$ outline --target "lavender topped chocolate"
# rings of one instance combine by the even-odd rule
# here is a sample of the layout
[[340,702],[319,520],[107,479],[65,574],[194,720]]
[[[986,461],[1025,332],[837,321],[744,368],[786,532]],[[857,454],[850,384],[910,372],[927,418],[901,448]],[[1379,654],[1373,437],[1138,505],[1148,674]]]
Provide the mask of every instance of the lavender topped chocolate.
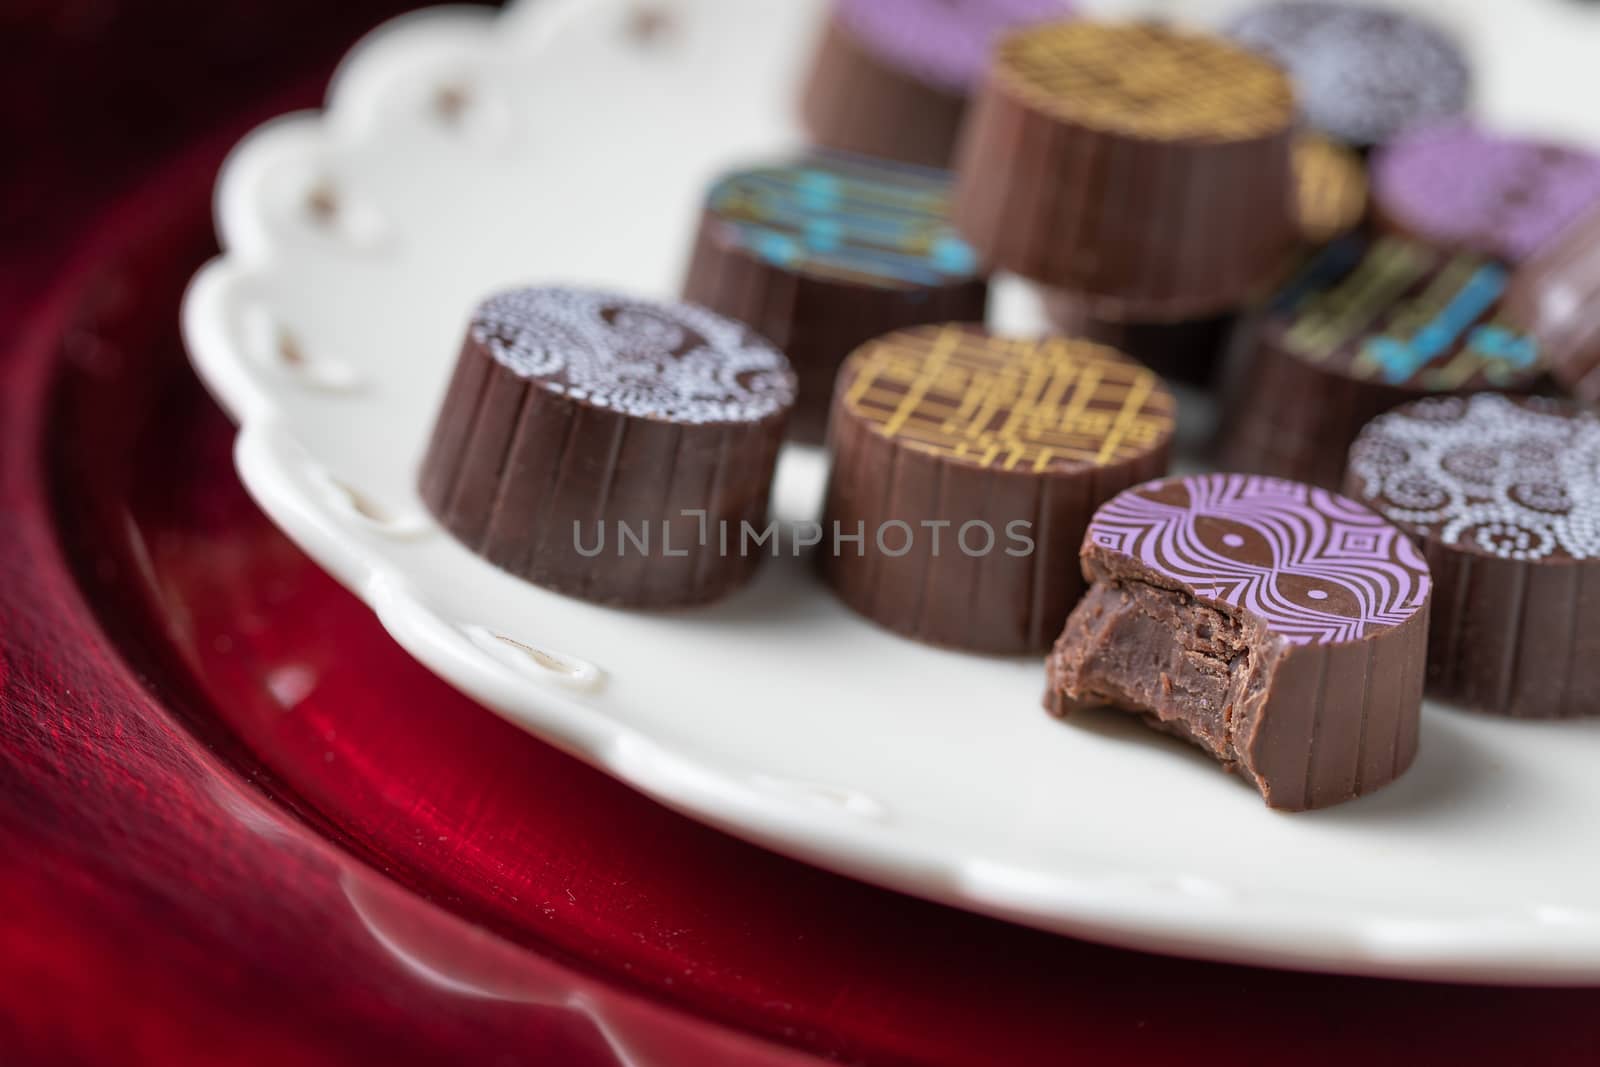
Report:
[[1085,538],[1081,559],[1092,588],[1072,614],[1049,660],[1048,706],[1058,714],[1089,706],[1109,706],[1141,715],[1153,726],[1194,742],[1257,787],[1270,806],[1289,809],[1317,808],[1352,799],[1390,782],[1409,766],[1416,751],[1431,582],[1424,558],[1401,532],[1365,506],[1328,492],[1293,482],[1242,475],[1212,474],[1147,483],[1124,492],[1097,511]]
[[1066,0],[838,0],[835,17],[840,25],[883,61],[929,85],[964,94],[976,88],[985,74],[995,45],[1004,33],[1027,25],[1064,18],[1072,12],[1073,5]]
[[1473,250],[1519,264],[1556,240],[1590,210],[1600,206],[1600,153],[1522,138],[1495,135],[1461,122],[1411,132],[1381,151],[1372,168],[1373,194],[1381,223],[1421,241]]
[[1070,16],[1070,0],[838,0],[827,28],[802,100],[802,116],[813,142],[824,147],[926,165],[949,166],[970,98],[984,78],[995,43],[1007,30]]

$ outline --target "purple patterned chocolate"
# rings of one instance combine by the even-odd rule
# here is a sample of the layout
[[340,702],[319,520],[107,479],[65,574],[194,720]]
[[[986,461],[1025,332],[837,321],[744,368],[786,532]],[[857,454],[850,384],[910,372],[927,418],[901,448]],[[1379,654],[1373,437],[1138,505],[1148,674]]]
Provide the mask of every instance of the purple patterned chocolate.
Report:
[[839,0],[836,18],[858,41],[876,55],[928,85],[962,94],[974,89],[984,76],[995,40],[1012,29],[1071,16],[1073,7],[1071,0]]
[[1373,165],[1373,193],[1380,214],[1389,225],[1432,244],[1462,247],[1518,263],[1535,254],[1600,203],[1600,154],[1527,139],[1496,136],[1462,122],[1410,132],[1383,150]]
[[1400,531],[1368,508],[1335,494],[1288,480],[1233,474],[1209,474],[1154,482],[1126,491],[1099,510],[1089,528],[1085,542],[1128,557],[1200,598],[1248,611],[1290,645],[1352,642],[1400,625],[1426,605],[1431,584],[1427,565],[1416,548]]

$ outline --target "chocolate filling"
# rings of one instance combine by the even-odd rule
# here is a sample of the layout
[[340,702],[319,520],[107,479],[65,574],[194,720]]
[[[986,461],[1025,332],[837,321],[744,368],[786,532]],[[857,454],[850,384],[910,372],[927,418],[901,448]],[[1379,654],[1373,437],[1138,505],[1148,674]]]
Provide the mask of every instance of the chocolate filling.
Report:
[[1063,715],[1082,708],[1107,706],[1141,715],[1153,727],[1183,738],[1207,750],[1225,766],[1261,786],[1249,752],[1278,659],[1280,643],[1248,615],[1198,601],[1188,593],[1153,583],[1146,574],[1100,574],[1072,615],[1050,658],[1048,706],[1054,714]]

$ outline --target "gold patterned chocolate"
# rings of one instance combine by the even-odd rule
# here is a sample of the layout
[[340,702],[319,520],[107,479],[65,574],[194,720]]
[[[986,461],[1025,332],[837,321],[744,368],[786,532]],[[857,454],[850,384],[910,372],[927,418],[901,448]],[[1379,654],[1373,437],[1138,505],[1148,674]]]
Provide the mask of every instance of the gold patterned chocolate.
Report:
[[844,410],[864,421],[875,433],[922,452],[961,460],[982,468],[1035,471],[1121,462],[1152,450],[1173,432],[1175,402],[1157,375],[1109,347],[1068,338],[1010,339],[991,336],[975,325],[944,325],[896,332],[869,343],[852,355],[841,376]]
[[1364,170],[1360,161],[1353,152],[1322,137],[1308,134],[1297,139],[1293,152],[1300,229],[1305,240],[1316,245],[1330,241],[1354,229],[1366,215],[1368,190]]
[[1296,113],[1293,92],[1287,77],[1270,62],[1218,38],[1150,23],[1107,23],[1076,19],[1020,31],[1004,39],[997,50],[995,71],[1036,109],[1065,122],[1141,138],[1218,142],[1257,139],[1279,133],[1291,124]]

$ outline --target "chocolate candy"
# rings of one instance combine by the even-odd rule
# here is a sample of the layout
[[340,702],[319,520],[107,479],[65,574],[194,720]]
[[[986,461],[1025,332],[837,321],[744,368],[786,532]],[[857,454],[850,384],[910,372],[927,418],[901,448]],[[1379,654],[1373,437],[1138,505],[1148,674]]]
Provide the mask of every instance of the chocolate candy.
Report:
[[1046,706],[1059,716],[1086,707],[1107,706],[1142,715],[1150,725],[1195,743],[1257,787],[1270,807],[1295,810],[1326,807],[1372,792],[1402,774],[1417,752],[1430,589],[1427,564],[1405,535],[1367,508],[1332,493],[1293,482],[1235,474],[1210,474],[1155,482],[1122,493],[1095,514],[1082,546],[1082,568],[1093,586],[1071,616],[1049,659]]
[[836,374],[846,355],[869,339],[898,328],[944,321],[983,321],[988,293],[974,254],[948,222],[950,176],[945,172],[841,155],[821,154],[788,163],[733,172],[716,181],[708,196],[683,297],[747,323],[785,352],[799,374],[799,400],[789,433],[799,441],[821,442]]
[[813,142],[825,147],[936,167],[949,167],[970,95],[982,79],[996,38],[1006,30],[1070,14],[1069,0],[838,0],[815,61],[802,102],[803,119]]
[[1235,20],[1227,31],[1233,39],[1275,60],[1290,72],[1307,121],[1312,127],[1347,143],[1363,147],[1383,143],[1406,129],[1460,114],[1467,106],[1471,91],[1471,72],[1460,46],[1444,31],[1407,13],[1328,0],[1293,0],[1258,7]]
[[847,605],[892,630],[932,644],[993,653],[1035,652],[1047,648],[1084,586],[1070,558],[1095,507],[1121,489],[1165,471],[1174,424],[1175,401],[1153,373],[1114,351],[1079,339],[1014,340],[992,336],[976,326],[963,324],[908,329],[871,342],[852,355],[840,372],[829,438],[836,460],[827,494],[823,575]]
[[1141,309],[1139,313],[1169,320],[1223,312],[1243,302],[1280,265],[1295,239],[1291,161],[1294,102],[1287,79],[1270,63],[1218,39],[1150,24],[1107,24],[1082,20],[1024,30],[1004,38],[962,144],[955,202],[955,222],[984,260],[1048,286]]
[[1529,389],[1543,374],[1537,343],[1500,318],[1500,303],[1509,275],[1502,265],[1471,254],[1446,252],[1395,237],[1371,239],[1351,235],[1325,248],[1275,296],[1262,315],[1246,326],[1238,363],[1230,369],[1221,439],[1221,460],[1225,467],[1294,478],[1329,487],[1340,485],[1346,451],[1366,422],[1388,409],[1429,394]]
[[1461,122],[1410,132],[1377,154],[1373,167],[1373,195],[1380,224],[1424,242],[1473,250],[1517,264],[1539,251],[1600,202],[1600,154],[1521,138],[1495,136]]
[[727,593],[751,576],[760,554],[720,551],[722,525],[765,527],[769,489],[785,420],[795,398],[795,379],[784,356],[743,325],[695,306],[658,303],[590,290],[550,287],[503,292],[482,303],[475,312],[420,472],[420,496],[447,531],[490,562],[541,586],[589,600],[636,607],[703,603]]
[[[1138,309],[1058,291],[1048,294],[1046,304],[1052,323],[1064,333],[1095,340],[1125,352],[1170,380],[1203,387],[1212,383],[1236,323],[1234,313],[1171,321],[1139,315]],[[1294,159],[1301,238],[1308,246],[1325,243],[1358,227],[1365,216],[1367,197],[1364,169],[1355,154],[1318,136],[1303,136],[1296,141]]]
[[1600,419],[1560,400],[1483,395],[1421,400],[1378,418],[1365,429],[1351,450],[1346,491],[1393,521],[1420,543],[1437,584],[1428,654],[1428,688],[1432,695],[1479,710],[1511,716],[1550,718],[1600,714]]
[[1518,269],[1506,299],[1505,319],[1538,340],[1555,381],[1587,404],[1600,406],[1600,206],[1569,228],[1564,235]]

